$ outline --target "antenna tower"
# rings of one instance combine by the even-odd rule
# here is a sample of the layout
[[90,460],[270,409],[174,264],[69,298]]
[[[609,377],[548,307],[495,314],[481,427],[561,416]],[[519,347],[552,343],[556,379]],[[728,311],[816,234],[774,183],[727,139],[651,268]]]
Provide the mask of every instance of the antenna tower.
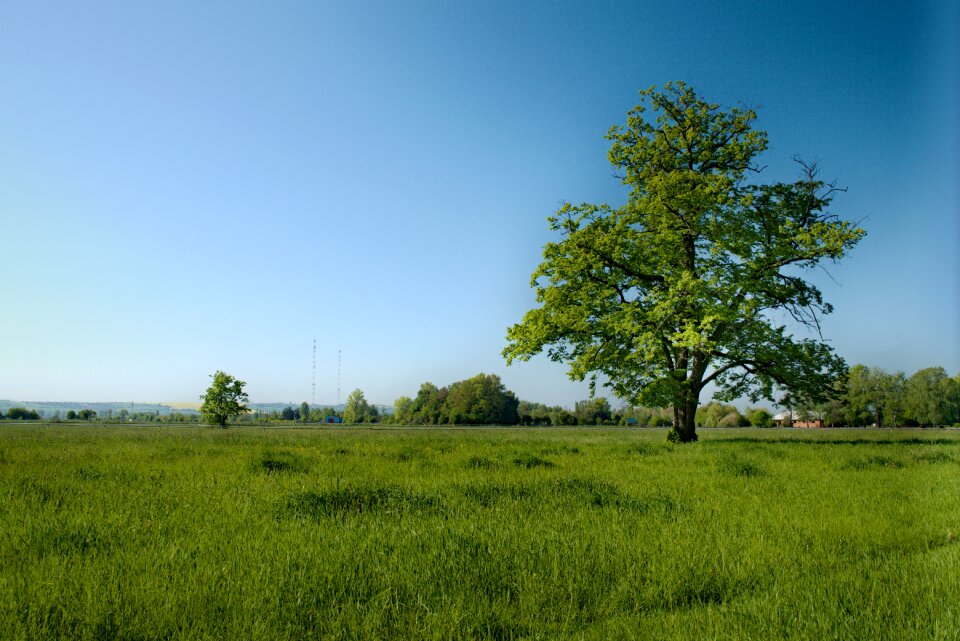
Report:
[[341,391],[341,351],[342,350],[338,349],[338,354],[337,377],[337,404],[340,405]]
[[315,336],[313,340],[312,359],[312,376],[311,399],[311,404],[315,404],[316,369],[316,339]]

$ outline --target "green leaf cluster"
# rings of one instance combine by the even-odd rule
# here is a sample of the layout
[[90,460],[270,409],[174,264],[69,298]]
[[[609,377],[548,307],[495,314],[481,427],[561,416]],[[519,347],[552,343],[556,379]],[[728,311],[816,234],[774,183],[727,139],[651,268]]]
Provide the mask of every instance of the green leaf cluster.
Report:
[[237,379],[227,373],[218,370],[212,377],[212,382],[206,393],[200,397],[203,401],[200,411],[201,416],[206,423],[225,428],[230,418],[251,411],[241,403],[249,402],[248,395],[244,392],[245,382]]
[[429,382],[423,383],[415,399],[400,397],[395,403],[394,419],[398,422],[410,424],[513,425],[519,422],[518,406],[519,401],[512,391],[507,390],[497,375],[481,373],[471,378],[453,383],[447,387],[440,388]]
[[357,387],[349,396],[346,403],[343,414],[343,420],[347,423],[373,423],[378,420],[379,414],[376,406],[369,404],[362,390]]

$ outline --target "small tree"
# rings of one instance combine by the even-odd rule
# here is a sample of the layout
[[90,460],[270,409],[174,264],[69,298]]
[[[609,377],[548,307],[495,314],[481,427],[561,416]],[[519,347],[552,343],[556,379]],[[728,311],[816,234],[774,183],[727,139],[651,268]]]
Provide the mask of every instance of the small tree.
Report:
[[200,411],[205,423],[225,428],[230,417],[251,411],[241,403],[250,401],[243,389],[246,383],[237,379],[226,373],[219,370],[212,376],[213,380],[205,395],[200,395],[203,402]]
[[300,406],[300,420],[305,423],[310,420],[310,409],[308,403],[304,401]]
[[344,422],[349,423],[361,423],[371,419],[375,416],[375,409],[370,406],[364,395],[363,391],[358,388],[351,392],[347,400],[343,415]]
[[747,416],[750,423],[753,427],[760,428],[767,428],[772,426],[772,417],[769,411],[763,408],[759,408],[747,411]]

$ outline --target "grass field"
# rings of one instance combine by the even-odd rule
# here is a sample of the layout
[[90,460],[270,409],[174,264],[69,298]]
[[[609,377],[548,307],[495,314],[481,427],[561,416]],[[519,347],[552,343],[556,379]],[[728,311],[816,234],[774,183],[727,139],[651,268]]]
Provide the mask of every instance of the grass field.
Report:
[[635,639],[960,639],[960,433],[955,431],[801,430],[702,430],[699,444],[668,447],[663,431],[578,429],[375,430],[347,428],[306,430],[90,427],[3,427],[0,436],[0,639]]

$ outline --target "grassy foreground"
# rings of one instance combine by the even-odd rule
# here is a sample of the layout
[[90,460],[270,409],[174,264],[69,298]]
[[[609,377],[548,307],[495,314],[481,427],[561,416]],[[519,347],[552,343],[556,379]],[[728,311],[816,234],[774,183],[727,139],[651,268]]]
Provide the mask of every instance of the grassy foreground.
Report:
[[2,426],[0,444],[0,639],[636,639],[960,639],[960,433],[953,431],[704,430],[699,443],[671,448],[655,430],[364,430],[347,428],[307,430]]

